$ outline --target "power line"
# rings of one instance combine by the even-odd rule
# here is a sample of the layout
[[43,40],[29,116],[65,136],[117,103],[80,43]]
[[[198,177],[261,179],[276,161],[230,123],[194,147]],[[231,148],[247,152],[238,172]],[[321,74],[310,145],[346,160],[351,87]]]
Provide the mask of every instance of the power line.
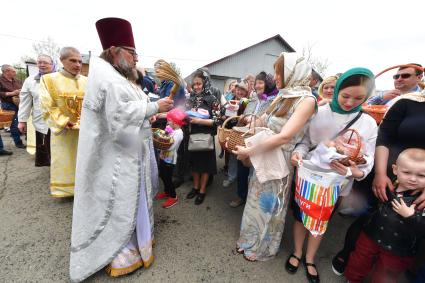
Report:
[[[205,62],[212,61],[209,59],[194,59],[188,58],[170,57],[166,56],[148,55],[139,55],[139,57],[154,58],[156,59],[167,58],[170,60],[188,61],[199,62]],[[43,40],[35,39],[21,36],[17,36],[8,34],[4,34],[0,33],[0,36],[18,39],[30,41],[34,42],[47,43],[49,42],[45,40]],[[89,49],[85,48],[88,50],[91,50]]]
[[167,58],[171,60],[191,61],[205,62],[210,61],[212,60],[210,59],[196,59],[182,58],[172,57],[162,56],[146,55],[139,55],[139,57],[158,58],[156,59]]
[[8,37],[17,39],[21,39],[35,42],[47,43],[47,41],[43,40],[39,40],[25,37],[12,35],[8,34],[4,34],[0,33],[0,36]]

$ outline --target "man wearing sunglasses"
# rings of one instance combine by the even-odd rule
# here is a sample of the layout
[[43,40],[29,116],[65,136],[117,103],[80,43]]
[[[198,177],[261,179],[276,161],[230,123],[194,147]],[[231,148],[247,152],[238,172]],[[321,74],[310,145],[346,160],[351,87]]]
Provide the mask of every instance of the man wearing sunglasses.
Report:
[[[421,80],[423,76],[423,71],[417,69],[412,67],[400,67],[396,74],[393,75],[394,85],[395,89],[386,91],[377,91],[377,95],[374,96],[369,99],[368,103],[374,105],[387,105],[391,100],[400,95],[413,92],[418,92],[422,90],[418,84]],[[408,65],[416,65],[422,67],[420,64],[412,63]]]

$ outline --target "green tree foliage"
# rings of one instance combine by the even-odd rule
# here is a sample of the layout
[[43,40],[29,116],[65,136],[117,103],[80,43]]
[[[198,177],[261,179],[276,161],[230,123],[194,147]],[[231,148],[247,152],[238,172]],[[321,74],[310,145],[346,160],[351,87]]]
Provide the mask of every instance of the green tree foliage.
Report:
[[16,78],[22,82],[27,78],[27,75],[26,68],[19,64],[14,64],[13,66],[15,69],[17,73],[16,76]]

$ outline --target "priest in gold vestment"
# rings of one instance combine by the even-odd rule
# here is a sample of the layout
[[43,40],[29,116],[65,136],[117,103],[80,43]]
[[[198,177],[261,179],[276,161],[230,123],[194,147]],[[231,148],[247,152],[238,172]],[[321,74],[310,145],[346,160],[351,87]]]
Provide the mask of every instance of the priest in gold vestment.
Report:
[[87,77],[80,75],[82,63],[81,53],[75,48],[71,47],[63,47],[60,52],[60,57],[63,67],[60,71],[43,76],[40,85],[40,97],[43,116],[51,131],[51,167],[50,188],[51,196],[60,198],[65,197],[72,197],[74,194],[76,159],[79,131],[79,124],[80,104],[84,96],[87,83]]

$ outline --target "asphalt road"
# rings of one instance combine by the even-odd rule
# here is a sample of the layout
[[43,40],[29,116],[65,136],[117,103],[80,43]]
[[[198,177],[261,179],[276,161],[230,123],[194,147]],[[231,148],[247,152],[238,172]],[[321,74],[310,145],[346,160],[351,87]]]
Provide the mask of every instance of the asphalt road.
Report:
[[[223,175],[216,176],[204,203],[196,207],[192,200],[183,199],[190,188],[189,182],[178,188],[179,204],[171,209],[163,209],[156,203],[155,208],[155,228],[156,246],[154,250],[156,260],[149,269],[141,269],[130,275],[116,279],[109,278],[103,270],[90,278],[87,282],[260,282],[307,282],[302,266],[295,275],[289,275],[284,268],[284,263],[292,249],[292,216],[288,213],[286,228],[281,247],[281,251],[276,258],[267,262],[248,263],[241,255],[235,255],[234,248],[238,236],[243,207],[233,209],[227,204],[235,195],[236,189],[234,185],[226,189],[221,186]],[[0,158],[0,282],[69,282],[69,254],[73,201],[69,200],[54,199],[49,196],[49,168],[34,167],[34,159],[25,150],[15,148],[9,136],[1,132],[6,149],[13,149],[14,155]],[[320,249],[316,261],[322,282],[345,282],[344,278],[334,275],[330,266],[330,259],[342,245],[346,229],[352,220],[335,216]],[[223,164],[220,159],[219,168]]]

